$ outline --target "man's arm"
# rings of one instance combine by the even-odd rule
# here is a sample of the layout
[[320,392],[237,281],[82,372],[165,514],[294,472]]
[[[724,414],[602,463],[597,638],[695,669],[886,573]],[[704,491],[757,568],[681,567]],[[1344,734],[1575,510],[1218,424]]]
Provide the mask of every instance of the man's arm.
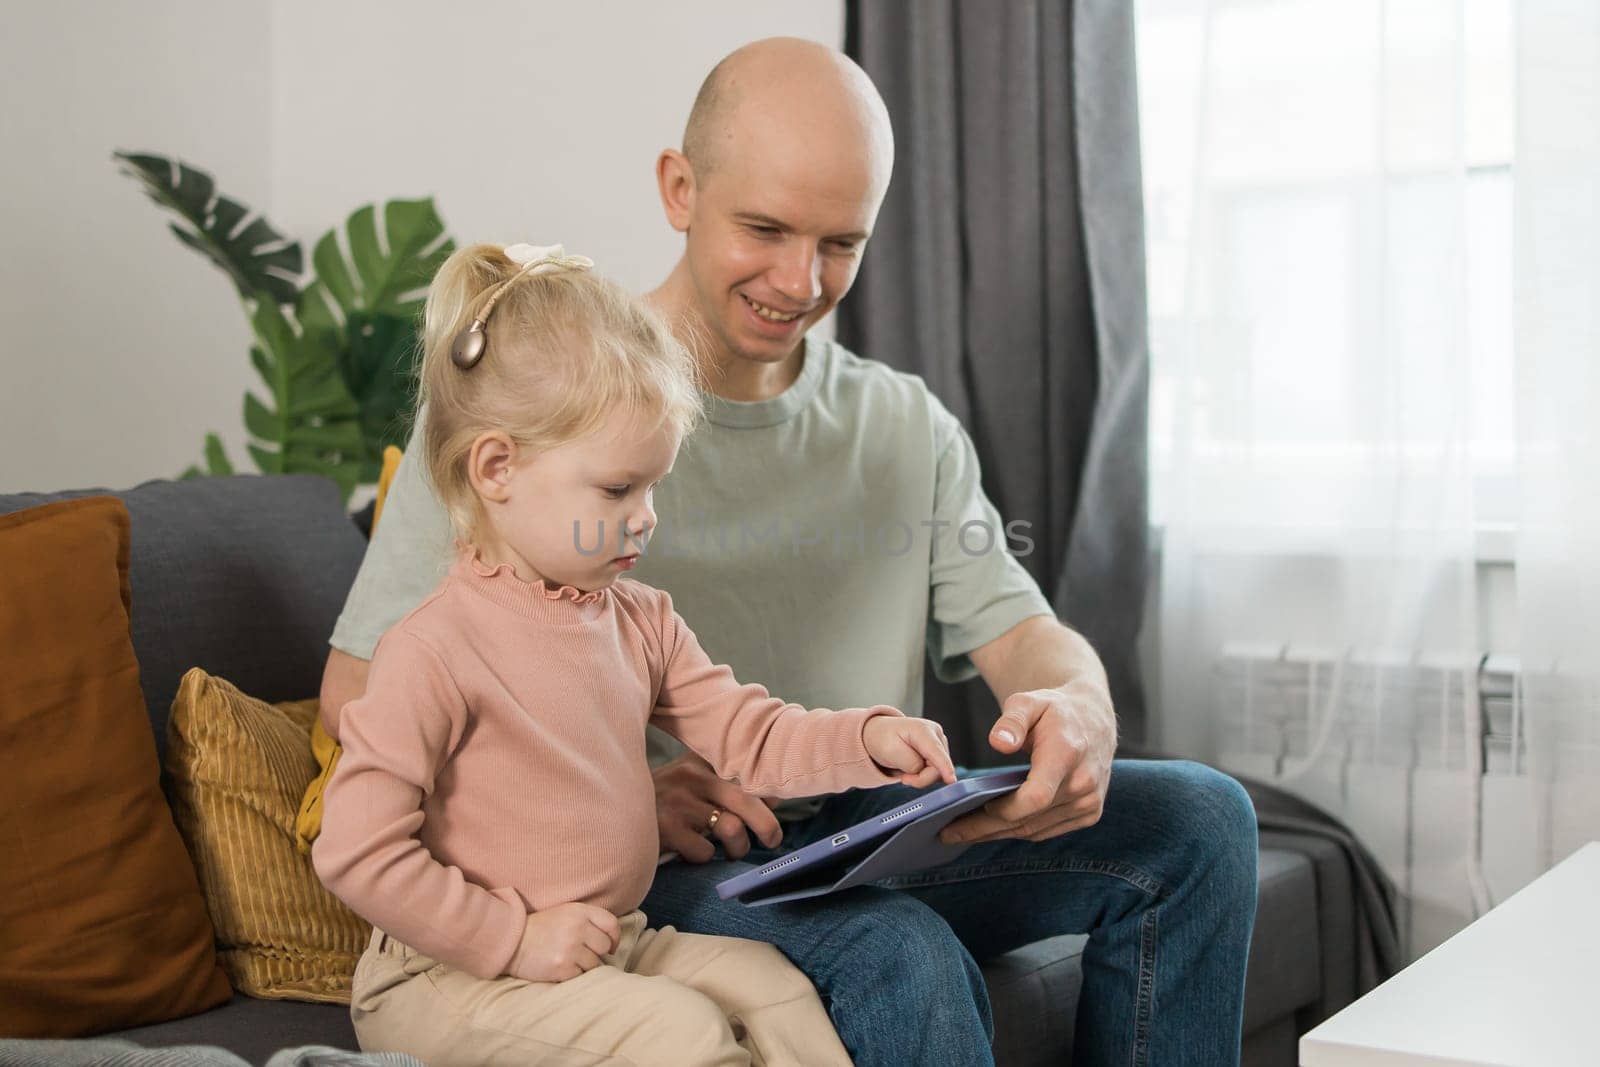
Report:
[[1116,722],[1105,671],[1096,653],[1082,636],[1048,615],[1026,619],[969,655],[1001,705],[1002,713],[989,733],[990,746],[1005,754],[1028,750],[1031,770],[1027,781],[1015,792],[951,824],[940,836],[945,842],[973,842],[1009,838],[1041,840],[1093,824],[1100,819],[1116,744]]
[[[1026,783],[1014,793],[952,823],[940,836],[946,841],[1018,837],[1043,839],[1099,820],[1117,736],[1105,672],[1095,652],[1083,638],[1056,620],[1052,606],[1008,548],[972,554],[955,538],[935,538],[930,573],[929,651],[937,678],[957,682],[981,673],[1002,706],[1002,715],[989,734],[990,745],[1006,755],[1027,751],[1032,770]],[[995,532],[1003,528],[999,512],[983,492],[976,448],[955,417],[931,399],[940,442],[933,518],[957,530],[976,522]]]
[[347,703],[364,694],[371,662],[331,647],[320,688],[319,716],[324,729],[332,739],[338,741],[339,713]]
[[420,461],[420,438],[426,409],[419,410],[403,456],[391,480],[384,502],[381,523],[375,523],[371,540],[329,641],[331,645],[320,692],[320,718],[325,731],[337,741],[339,713],[346,703],[361,696],[366,689],[368,664],[381,636],[436,588],[453,554],[453,533],[449,516],[435,494]]

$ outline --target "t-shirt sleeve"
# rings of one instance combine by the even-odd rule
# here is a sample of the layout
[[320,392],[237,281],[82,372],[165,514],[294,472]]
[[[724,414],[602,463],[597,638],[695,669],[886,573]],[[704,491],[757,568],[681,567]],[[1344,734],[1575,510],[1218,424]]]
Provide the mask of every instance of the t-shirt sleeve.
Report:
[[347,704],[341,717],[342,754],[326,790],[322,830],[313,846],[313,867],[325,886],[366,920],[421,952],[486,979],[503,974],[520,942],[528,913],[512,887],[485,888],[468,880],[460,868],[440,863],[420,841],[424,799],[434,791],[437,776],[467,729],[467,705],[439,654],[426,641],[400,628],[387,634],[376,651],[365,694]]
[[936,677],[946,682],[960,682],[978,675],[968,653],[994,640],[1028,617],[1055,614],[1048,600],[1008,548],[1010,541],[1000,514],[984,493],[976,450],[968,434],[952,414],[935,403],[936,478],[930,576],[930,602],[926,644]]
[[447,513],[437,497],[420,459],[421,412],[386,498],[382,518],[378,524],[329,641],[332,646],[357,658],[371,660],[380,636],[435,590],[452,560],[454,533]]

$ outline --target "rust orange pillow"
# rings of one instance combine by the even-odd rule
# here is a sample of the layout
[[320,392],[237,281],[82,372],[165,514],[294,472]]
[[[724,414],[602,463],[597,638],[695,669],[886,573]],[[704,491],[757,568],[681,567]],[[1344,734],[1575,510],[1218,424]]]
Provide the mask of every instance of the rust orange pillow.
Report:
[[77,1036],[195,1014],[230,999],[231,989],[214,953],[213,932],[195,872],[160,787],[158,762],[130,633],[130,521],[124,504],[113,496],[66,500],[0,517],[0,751],[5,753],[6,774],[0,775],[0,1031],[10,1037]]

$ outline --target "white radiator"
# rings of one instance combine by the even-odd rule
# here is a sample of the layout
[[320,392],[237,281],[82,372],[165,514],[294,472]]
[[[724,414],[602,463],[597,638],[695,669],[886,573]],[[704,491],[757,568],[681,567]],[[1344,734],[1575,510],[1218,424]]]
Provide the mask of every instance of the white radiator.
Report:
[[[1306,646],[1236,643],[1225,646],[1215,663],[1220,762],[1227,769],[1278,783],[1346,822],[1373,852],[1403,894],[1401,929],[1411,959],[1421,955],[1576,848],[1600,807],[1600,760],[1581,746],[1566,745],[1559,753],[1541,755],[1523,710],[1521,669],[1515,657],[1348,653]],[[1565,774],[1541,774],[1540,758],[1566,760]]]

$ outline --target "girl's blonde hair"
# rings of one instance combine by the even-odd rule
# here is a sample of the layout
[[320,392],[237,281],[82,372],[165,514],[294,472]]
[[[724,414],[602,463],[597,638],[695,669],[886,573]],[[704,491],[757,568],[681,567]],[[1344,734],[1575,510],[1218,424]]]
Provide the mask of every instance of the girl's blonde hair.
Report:
[[[485,431],[504,431],[521,448],[543,451],[577,439],[599,428],[614,411],[644,416],[652,430],[668,424],[681,440],[692,430],[702,411],[694,358],[659,315],[638,298],[593,271],[569,265],[528,273],[498,245],[482,243],[456,250],[437,271],[427,294],[419,378],[419,405],[425,466],[460,538],[474,544],[486,517],[466,470],[473,441]],[[505,282],[484,327],[487,345],[479,362],[465,370],[452,361],[452,344]]]

